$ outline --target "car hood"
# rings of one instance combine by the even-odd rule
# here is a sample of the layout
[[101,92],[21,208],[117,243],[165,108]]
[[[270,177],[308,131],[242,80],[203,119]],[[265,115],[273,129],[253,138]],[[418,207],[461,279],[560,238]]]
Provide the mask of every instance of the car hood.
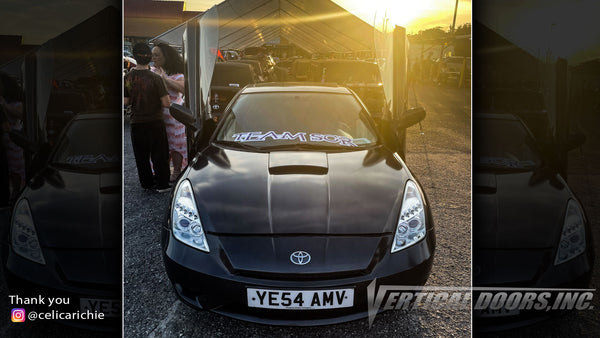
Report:
[[96,249],[121,248],[121,172],[99,173],[92,173],[78,172],[48,168],[33,178],[22,196],[28,200],[41,247],[47,247],[67,249]]
[[378,234],[395,231],[404,185],[411,175],[401,160],[380,147],[369,150],[337,153],[278,151],[269,153],[260,153],[226,149],[211,146],[201,153],[188,171],[187,176],[192,183],[199,214],[205,231],[224,234]]
[[553,248],[558,242],[564,220],[564,215],[568,201],[572,194],[568,187],[559,175],[552,173],[547,173],[526,171],[513,173],[477,173],[474,178],[473,231],[474,248],[485,249],[518,249]]

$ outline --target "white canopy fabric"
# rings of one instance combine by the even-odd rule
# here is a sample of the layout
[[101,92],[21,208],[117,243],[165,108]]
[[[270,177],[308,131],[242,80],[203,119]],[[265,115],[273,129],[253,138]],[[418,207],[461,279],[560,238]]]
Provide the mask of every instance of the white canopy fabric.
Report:
[[[247,47],[260,46],[278,38],[283,38],[310,53],[349,52],[368,50],[374,50],[373,37],[373,27],[331,1],[325,0],[226,0],[217,5],[219,20],[219,49],[242,49]],[[181,38],[185,25],[182,24],[154,38],[176,46],[182,46]]]

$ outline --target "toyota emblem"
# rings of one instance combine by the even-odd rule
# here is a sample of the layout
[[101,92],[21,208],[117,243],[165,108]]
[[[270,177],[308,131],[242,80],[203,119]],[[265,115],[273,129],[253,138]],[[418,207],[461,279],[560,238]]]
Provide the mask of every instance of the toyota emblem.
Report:
[[309,263],[311,259],[311,258],[310,254],[304,251],[294,251],[290,256],[290,258],[291,262],[297,265],[304,265]]

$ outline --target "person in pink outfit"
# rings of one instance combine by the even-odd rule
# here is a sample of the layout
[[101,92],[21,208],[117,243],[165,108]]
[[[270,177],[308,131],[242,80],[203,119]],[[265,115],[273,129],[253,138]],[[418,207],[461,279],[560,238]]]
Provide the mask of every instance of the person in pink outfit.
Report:
[[[155,73],[161,76],[164,80],[172,103],[183,104],[184,80],[183,70],[184,66],[182,57],[179,54],[176,49],[164,43],[157,43],[152,50],[152,59],[155,69]],[[185,126],[172,117],[168,108],[164,108],[163,115],[168,137],[170,158],[173,166],[173,171],[171,175],[171,181],[175,181],[181,172],[181,170],[187,166],[187,143]]]

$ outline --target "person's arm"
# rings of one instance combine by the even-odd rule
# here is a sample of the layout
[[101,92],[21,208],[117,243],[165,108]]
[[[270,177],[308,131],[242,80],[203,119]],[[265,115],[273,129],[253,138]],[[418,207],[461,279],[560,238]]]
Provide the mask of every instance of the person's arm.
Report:
[[166,95],[165,95],[160,98],[162,107],[169,108],[171,104],[171,101],[168,94]]
[[162,107],[169,108],[171,103],[169,95],[166,89],[166,85],[164,81],[164,80],[165,79],[158,76],[154,79],[156,79],[156,84]]
[[170,79],[164,69],[157,67],[156,69],[156,73],[162,77],[166,84],[167,88],[171,89],[180,93],[183,93],[185,89],[185,85],[184,78],[183,76],[176,80]]
[[129,97],[124,97],[123,100],[124,107],[125,106],[129,105],[130,102],[130,98]]
[[168,88],[170,88],[180,93],[183,93],[185,89],[185,84],[183,77],[179,78],[181,79],[175,80],[171,79],[165,76],[166,77],[163,77]]

